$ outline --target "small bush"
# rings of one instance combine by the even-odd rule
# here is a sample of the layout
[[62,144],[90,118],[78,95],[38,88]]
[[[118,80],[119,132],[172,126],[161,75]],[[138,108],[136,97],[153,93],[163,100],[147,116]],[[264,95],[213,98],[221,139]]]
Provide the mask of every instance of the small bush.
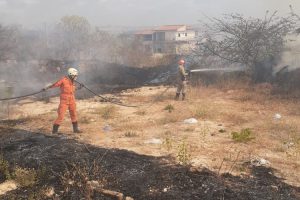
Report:
[[163,143],[163,144],[166,148],[168,152],[169,151],[172,149],[173,145],[173,141],[170,137],[166,137],[164,142]]
[[170,114],[173,110],[174,112],[174,108],[175,109],[173,105],[169,104],[163,109],[169,112]]
[[68,199],[84,199],[88,200],[93,199],[91,194],[92,192],[90,187],[88,183],[91,179],[98,182],[100,188],[107,184],[105,179],[101,177],[102,171],[100,167],[102,165],[96,161],[89,162],[85,161],[83,162],[71,163],[67,163],[65,170],[59,174],[59,179],[63,189],[62,192],[62,196],[64,197],[68,197]]
[[190,163],[190,159],[191,157],[188,151],[188,146],[184,140],[178,147],[178,152],[177,157],[180,163],[180,164],[184,165],[188,165]]
[[239,132],[233,132],[231,133],[232,137],[233,140],[237,142],[247,142],[255,138],[253,135],[252,131],[248,128],[244,129],[243,129]]
[[9,165],[8,160],[7,162],[1,154],[0,156],[0,174],[3,174],[5,180],[10,179],[11,179],[11,175],[9,169]]
[[14,178],[17,183],[22,187],[32,186],[36,183],[37,179],[37,174],[36,170],[32,169],[31,169],[16,167],[14,173]]

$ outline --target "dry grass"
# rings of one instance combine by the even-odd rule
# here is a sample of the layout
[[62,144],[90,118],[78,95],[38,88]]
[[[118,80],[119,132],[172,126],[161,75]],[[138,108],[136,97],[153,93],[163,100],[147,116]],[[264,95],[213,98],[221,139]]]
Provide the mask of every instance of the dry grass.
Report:
[[134,132],[141,132],[146,128],[154,125],[154,122],[141,120],[134,120],[126,118],[127,119],[118,120],[118,121],[115,125],[115,129],[116,131],[125,132],[133,131]]
[[14,180],[22,187],[28,187],[35,185],[37,181],[37,174],[36,170],[32,169],[31,169],[16,167],[14,173]]
[[145,116],[147,114],[146,110],[142,109],[140,109],[134,113],[140,116]]
[[195,127],[188,127],[183,130],[186,132],[194,132],[195,131]]
[[82,124],[90,124],[93,120],[93,119],[87,116],[81,116],[79,119],[79,123]]
[[209,96],[213,95],[216,91],[217,93],[217,89],[209,87],[197,86],[191,86],[188,88],[188,92],[187,94],[188,98],[192,100],[201,99],[205,99]]
[[190,106],[190,112],[192,113],[192,117],[199,119],[210,119],[208,120],[216,119],[216,118],[219,114],[220,113],[220,109],[218,109],[218,106],[211,104],[213,103],[207,103],[201,102],[194,105]]
[[284,139],[289,137],[298,133],[300,129],[299,125],[300,124],[291,120],[279,120],[271,119],[273,120],[268,120],[264,122],[264,124],[263,128],[268,131],[273,137]]
[[137,137],[140,135],[136,132],[132,131],[129,131],[125,132],[124,136],[127,137]]
[[235,113],[234,110],[231,114],[231,112],[226,112],[221,114],[221,119],[226,122],[229,122],[236,125],[240,126],[248,122],[248,121],[243,114],[239,113]]
[[164,117],[157,120],[158,125],[163,125],[173,123],[179,122],[180,120],[180,116],[179,116],[175,114],[173,115],[168,115]]
[[100,115],[102,118],[108,120],[106,119],[111,119],[117,116],[118,112],[117,108],[115,106],[111,105],[106,105],[108,106],[97,108],[96,108],[90,113]]
[[241,77],[237,78],[221,79],[220,80],[215,86],[217,88],[223,90],[246,90],[250,88],[251,88],[252,84],[250,78],[246,77]]

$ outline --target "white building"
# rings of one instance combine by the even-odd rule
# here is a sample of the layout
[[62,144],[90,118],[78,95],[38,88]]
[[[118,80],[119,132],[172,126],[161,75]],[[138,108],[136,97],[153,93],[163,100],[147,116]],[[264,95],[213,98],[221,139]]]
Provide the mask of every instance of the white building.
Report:
[[151,30],[146,30],[137,32],[136,35],[142,40],[146,50],[150,51],[154,54],[176,54],[181,55],[188,54],[191,48],[196,42],[196,31],[190,28],[185,25],[166,25],[155,28]]

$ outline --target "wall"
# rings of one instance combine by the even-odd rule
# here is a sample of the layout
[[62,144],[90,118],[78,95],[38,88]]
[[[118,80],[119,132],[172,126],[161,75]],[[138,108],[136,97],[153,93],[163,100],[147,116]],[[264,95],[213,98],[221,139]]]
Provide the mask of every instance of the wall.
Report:
[[[178,32],[177,31],[175,40],[178,41],[184,41],[191,40],[195,40],[196,33],[194,32],[196,31],[189,30],[187,31]],[[180,33],[180,38],[179,36]]]

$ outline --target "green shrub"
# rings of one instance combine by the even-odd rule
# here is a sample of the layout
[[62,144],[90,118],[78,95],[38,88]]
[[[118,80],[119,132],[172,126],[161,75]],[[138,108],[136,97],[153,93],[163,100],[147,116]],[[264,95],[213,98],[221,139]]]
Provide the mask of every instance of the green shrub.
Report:
[[169,112],[170,113],[175,109],[173,105],[169,104],[163,109]]
[[184,140],[178,147],[178,152],[177,157],[180,163],[180,164],[184,165],[188,165],[190,162],[191,155],[190,155],[188,150],[188,146]]
[[166,137],[164,142],[163,143],[167,150],[168,151],[170,151],[172,149],[173,145],[173,141],[170,137]]
[[232,137],[233,140],[237,142],[244,142],[244,143],[249,141],[255,138],[253,135],[252,131],[248,128],[244,129],[243,129],[239,132],[233,132],[231,133]]
[[0,173],[3,174],[5,179],[8,180],[6,179],[11,179],[11,175],[9,169],[9,164],[7,160],[6,161],[2,155],[0,155]]

